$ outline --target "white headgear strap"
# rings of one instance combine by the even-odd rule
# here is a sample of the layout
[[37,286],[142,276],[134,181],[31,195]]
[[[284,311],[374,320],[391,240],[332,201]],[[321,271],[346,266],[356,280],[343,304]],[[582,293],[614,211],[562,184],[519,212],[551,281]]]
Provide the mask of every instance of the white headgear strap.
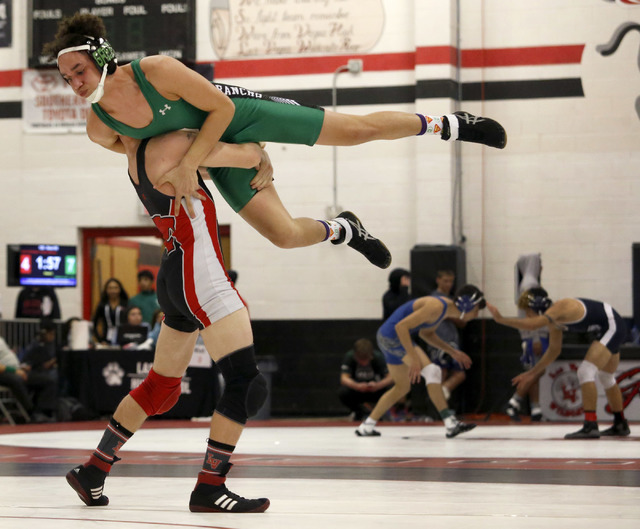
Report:
[[[86,98],[89,103],[98,103],[104,94],[104,85],[107,73],[108,67],[108,63],[106,63],[103,68],[102,76],[96,89],[88,96]],[[91,47],[88,43],[83,45],[75,46],[67,48],[60,50],[57,56],[57,61],[61,55],[71,52],[80,51],[89,51]]]
[[57,55],[57,60],[62,55],[70,52],[81,51],[86,51],[90,50],[90,46],[89,44],[85,44],[83,45],[75,46],[66,48],[59,51]]

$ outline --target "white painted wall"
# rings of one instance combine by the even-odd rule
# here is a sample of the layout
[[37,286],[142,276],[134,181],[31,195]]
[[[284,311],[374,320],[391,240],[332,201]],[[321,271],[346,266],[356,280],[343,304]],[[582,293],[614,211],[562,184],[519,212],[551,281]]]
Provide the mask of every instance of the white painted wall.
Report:
[[[594,48],[607,42],[620,23],[640,20],[640,8],[600,0],[461,0],[462,49],[586,44],[580,65],[462,69],[462,81],[582,77],[585,98],[531,99],[466,103],[464,109],[500,120],[509,132],[509,145],[503,152],[472,145],[463,145],[463,208],[469,281],[483,286],[489,299],[513,315],[513,265],[520,254],[540,251],[544,260],[543,282],[553,297],[583,296],[610,301],[625,317],[631,314],[631,243],[640,240],[640,120],[633,107],[640,92],[640,73],[637,62],[640,33],[631,32],[614,55],[603,59]],[[4,315],[12,317],[18,288],[6,288],[5,244],[15,242],[78,244],[78,227],[151,225],[149,220],[140,216],[134,192],[127,181],[124,159],[90,143],[83,135],[24,135],[20,120],[4,119],[0,121],[0,207],[5,228],[0,231],[0,291]],[[417,243],[451,243],[450,214],[452,147],[434,138],[415,138],[338,149],[339,204],[358,213],[368,228],[386,242],[394,256],[393,266],[409,267],[409,250]],[[381,315],[380,298],[386,288],[388,271],[377,270],[350,249],[324,244],[305,249],[279,250],[260,237],[218,198],[220,222],[231,225],[233,266],[240,272],[239,287],[255,318],[376,318]],[[292,215],[322,218],[332,201],[331,148],[273,145],[268,148],[277,171],[275,185]],[[455,44],[453,3],[442,0],[383,0],[385,18],[384,31],[371,53],[413,51],[417,47]],[[452,75],[450,67],[435,66],[408,71],[340,75],[339,86],[399,85]],[[330,75],[221,79],[261,91],[299,87],[329,88],[332,80]],[[14,48],[0,50],[0,71],[26,68],[26,1],[14,3]],[[340,108],[344,112],[365,113],[385,109],[442,114],[454,108],[450,100],[427,99],[412,105]],[[198,61],[215,59],[208,35],[208,0],[198,1]],[[82,313],[80,289],[59,289],[64,318]],[[19,88],[0,88],[0,102],[20,99]]]

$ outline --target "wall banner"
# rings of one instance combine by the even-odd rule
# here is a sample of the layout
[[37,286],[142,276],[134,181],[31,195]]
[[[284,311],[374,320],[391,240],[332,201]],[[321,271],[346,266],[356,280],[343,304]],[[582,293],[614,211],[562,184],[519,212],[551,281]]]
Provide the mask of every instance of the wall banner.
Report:
[[65,132],[85,132],[87,115],[90,110],[90,104],[84,99],[75,95],[71,89],[63,80],[57,70],[25,70],[23,74],[23,100],[22,105],[23,127],[25,132],[40,133]]
[[[577,375],[577,370],[581,362],[582,361],[558,361],[549,366],[540,381],[540,404],[545,418],[552,421],[583,421],[584,417],[579,383]],[[619,386],[622,392],[624,415],[629,420],[640,420],[640,360],[622,360],[615,374]],[[596,380],[598,391],[597,415],[601,428],[612,419],[612,414],[607,403],[605,392],[600,382]]]
[[365,53],[372,49],[381,36],[384,25],[384,10],[381,0],[210,0],[210,35],[213,48],[220,59],[236,59],[267,56],[344,54]]

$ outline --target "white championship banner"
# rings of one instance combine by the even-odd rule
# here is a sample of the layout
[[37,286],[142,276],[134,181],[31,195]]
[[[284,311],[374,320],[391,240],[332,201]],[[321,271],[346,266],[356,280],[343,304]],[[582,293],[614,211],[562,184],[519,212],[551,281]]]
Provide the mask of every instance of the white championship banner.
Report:
[[74,132],[84,133],[86,129],[86,119],[91,106],[86,100],[74,94],[72,90],[64,81],[57,70],[24,70],[23,75],[23,101],[22,106],[23,126],[24,132],[39,133],[46,133],[59,132],[63,133]]
[[[553,421],[583,421],[584,419],[580,388],[577,373],[581,360],[557,361],[549,366],[540,381],[540,403],[545,419]],[[640,360],[622,360],[615,374],[617,381],[622,393],[625,418],[632,420],[640,420]],[[605,423],[612,418],[607,402],[604,390],[599,380],[595,380],[598,391],[597,415],[600,423]]]

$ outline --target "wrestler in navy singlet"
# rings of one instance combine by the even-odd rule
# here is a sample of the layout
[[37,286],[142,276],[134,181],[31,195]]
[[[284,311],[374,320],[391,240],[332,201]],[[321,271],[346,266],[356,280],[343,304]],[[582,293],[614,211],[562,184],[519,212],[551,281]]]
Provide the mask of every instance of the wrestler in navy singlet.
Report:
[[569,331],[594,333],[598,341],[607,347],[611,353],[615,354],[619,352],[620,345],[622,344],[626,336],[627,330],[623,319],[609,304],[585,298],[574,298],[584,306],[585,314],[581,319],[574,322],[566,322],[563,324]]
[[175,215],[175,203],[173,198],[157,191],[148,179],[145,167],[145,151],[149,138],[140,143],[137,153],[138,185],[131,180],[138,195],[163,237],[165,249],[157,279],[157,289],[158,301],[165,315],[165,323],[176,330],[190,332],[203,328],[244,307],[242,300],[232,285],[226,273],[219,241],[216,211],[213,198],[198,173],[199,192],[206,199],[193,201],[195,217],[190,219],[186,207],[182,207],[178,216]]
[[[413,306],[416,300],[410,300],[397,308],[387,320],[382,325],[379,329],[376,337],[379,348],[383,353],[388,364],[395,365],[400,365],[406,352],[399,339],[395,328],[396,324],[413,312]],[[425,322],[410,330],[411,334],[423,329],[437,326],[443,319],[447,310],[447,304],[445,300],[437,296],[430,296],[439,300],[443,305],[443,310],[437,319],[433,322]]]

